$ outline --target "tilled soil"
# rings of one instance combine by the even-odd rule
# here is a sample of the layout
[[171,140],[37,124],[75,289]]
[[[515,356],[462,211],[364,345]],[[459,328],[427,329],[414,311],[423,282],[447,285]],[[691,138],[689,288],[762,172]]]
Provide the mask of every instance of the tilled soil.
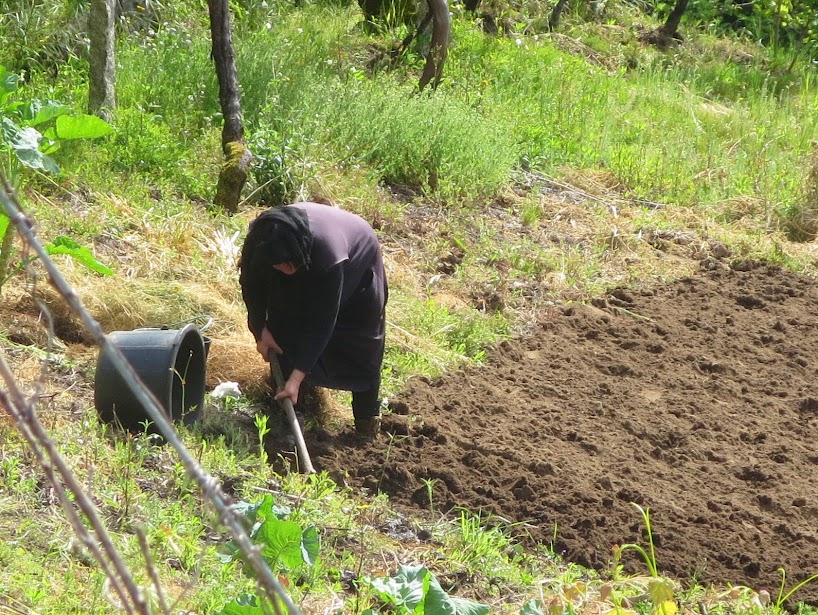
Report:
[[[514,526],[523,539],[550,543],[570,561],[603,570],[610,565],[614,545],[635,542],[646,545],[642,517],[632,502],[650,510],[660,572],[687,582],[742,584],[777,595],[781,567],[787,571],[788,585],[818,571],[818,388],[818,281],[765,264],[744,261],[728,267],[710,260],[699,274],[668,285],[619,289],[592,306],[575,305],[555,308],[530,338],[501,343],[482,366],[451,372],[434,381],[413,380],[391,404],[392,412],[384,417],[384,430],[396,437],[381,437],[373,446],[356,445],[348,432],[309,431],[305,436],[315,466],[352,485],[385,492],[397,508],[446,512],[455,506],[525,524]],[[809,585],[792,598],[815,603],[818,590]],[[629,569],[646,571],[631,550],[626,562]]]

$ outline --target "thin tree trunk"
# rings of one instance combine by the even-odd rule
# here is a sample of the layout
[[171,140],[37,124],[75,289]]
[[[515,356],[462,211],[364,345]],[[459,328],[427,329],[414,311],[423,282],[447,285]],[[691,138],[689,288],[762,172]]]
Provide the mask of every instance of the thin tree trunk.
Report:
[[449,8],[447,0],[427,0],[430,11],[433,15],[433,28],[431,44],[425,67],[419,82],[419,90],[423,90],[426,85],[431,83],[433,90],[437,87],[442,77],[443,66],[447,55],[451,28],[451,22]]
[[668,38],[676,37],[680,25],[681,19],[688,5],[688,0],[677,0],[676,4],[673,9],[664,25],[661,28],[661,33]]
[[224,123],[222,133],[222,144],[225,160],[220,172],[214,204],[231,214],[237,212],[241,193],[247,179],[247,173],[252,157],[244,142],[244,130],[235,58],[232,45],[232,36],[228,0],[208,0],[212,43],[211,55],[214,61],[219,85],[219,97]]
[[393,58],[401,55],[406,51],[413,40],[421,35],[425,31],[432,19],[432,14],[430,10],[424,17],[416,29],[404,38],[399,47],[394,52],[392,55]]
[[90,55],[89,60],[89,114],[95,114],[107,121],[111,121],[111,112],[115,106],[115,33],[114,26],[115,0],[91,0],[89,18]]
[[566,4],[567,4],[567,0],[559,0],[554,7],[550,16],[548,25],[549,27],[549,31],[555,31],[558,27],[562,12]]

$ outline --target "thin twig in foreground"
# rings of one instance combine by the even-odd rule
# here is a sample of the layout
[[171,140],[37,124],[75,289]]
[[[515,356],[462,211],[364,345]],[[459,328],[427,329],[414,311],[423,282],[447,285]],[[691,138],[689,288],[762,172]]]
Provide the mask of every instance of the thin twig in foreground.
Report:
[[257,583],[269,600],[277,615],[282,615],[281,602],[291,614],[300,614],[300,610],[295,604],[278,581],[245,530],[237,514],[215,478],[207,473],[185,447],[155,396],[147,389],[119,349],[107,338],[100,325],[84,307],[76,294],[57,268],[34,233],[32,221],[22,213],[18,203],[5,176],[0,171],[0,203],[5,209],[11,223],[37,255],[48,274],[52,285],[63,298],[73,313],[78,316],[99,346],[110,358],[112,364],[119,372],[126,384],[150,417],[159,432],[176,451],[188,475],[198,486],[204,498],[214,507],[221,521],[256,574]]

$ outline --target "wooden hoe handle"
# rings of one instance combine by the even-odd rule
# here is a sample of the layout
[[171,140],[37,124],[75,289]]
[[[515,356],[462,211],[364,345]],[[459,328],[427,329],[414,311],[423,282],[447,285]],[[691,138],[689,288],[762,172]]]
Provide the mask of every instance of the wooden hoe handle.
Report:
[[[293,434],[295,439],[298,465],[304,473],[312,474],[316,473],[306,446],[301,428],[296,416],[292,402],[289,398],[284,398],[278,402],[284,409]],[[283,388],[285,384],[282,371],[276,353],[271,348],[268,352],[268,357],[271,369],[276,385],[279,389]]]

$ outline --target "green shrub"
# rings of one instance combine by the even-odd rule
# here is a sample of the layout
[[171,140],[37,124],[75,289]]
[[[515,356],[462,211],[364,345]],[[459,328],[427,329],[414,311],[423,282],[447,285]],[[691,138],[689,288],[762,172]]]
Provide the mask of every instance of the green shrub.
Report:
[[460,198],[467,199],[493,195],[506,183],[518,157],[517,149],[509,135],[455,98],[439,92],[431,95],[410,95],[409,90],[396,87],[386,89],[382,79],[375,83],[364,81],[337,91],[334,105],[328,109],[324,121],[325,137],[338,156],[351,162],[373,166],[385,183],[407,185],[429,195],[435,195],[444,200]]

